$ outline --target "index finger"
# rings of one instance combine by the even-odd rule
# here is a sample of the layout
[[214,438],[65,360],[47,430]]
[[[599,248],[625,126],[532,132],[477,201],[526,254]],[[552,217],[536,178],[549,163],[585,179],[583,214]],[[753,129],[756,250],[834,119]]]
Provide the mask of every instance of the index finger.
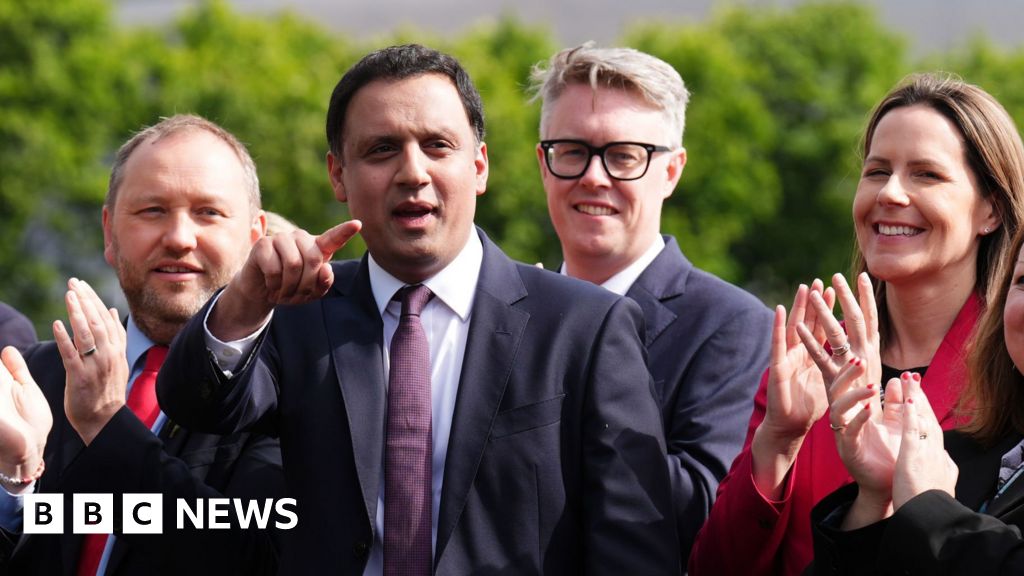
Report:
[[865,321],[867,332],[869,338],[878,333],[879,330],[877,306],[874,294],[874,290],[869,276],[866,271],[859,275],[857,280],[858,286],[858,296]]
[[861,354],[865,352],[868,341],[865,319],[860,306],[844,276],[838,273],[833,276],[832,282],[843,313],[846,327],[846,332],[852,346]]
[[362,225],[359,220],[350,220],[337,225],[329,229],[320,235],[316,237],[315,242],[317,246],[321,251],[325,259],[330,259],[332,255],[346,244],[354,235],[360,231]]

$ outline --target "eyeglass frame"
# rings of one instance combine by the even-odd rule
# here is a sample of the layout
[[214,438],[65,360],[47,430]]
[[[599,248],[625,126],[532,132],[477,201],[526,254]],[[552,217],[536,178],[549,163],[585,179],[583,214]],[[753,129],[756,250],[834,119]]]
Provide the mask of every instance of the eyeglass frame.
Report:
[[[548,170],[555,178],[570,180],[582,177],[588,170],[594,156],[598,156],[605,171],[609,178],[618,181],[633,181],[643,178],[649,169],[653,154],[659,152],[669,152],[674,149],[666,146],[630,141],[613,141],[599,147],[594,146],[585,141],[576,139],[553,139],[551,140],[542,140],[539,144],[544,152],[545,163]],[[643,147],[647,152],[647,161],[643,170],[638,176],[627,178],[615,177],[608,168],[604,154],[609,148],[622,145],[631,145]],[[565,143],[578,144],[588,149],[588,156],[579,174],[567,176],[556,173],[551,166],[551,150],[556,145]]]

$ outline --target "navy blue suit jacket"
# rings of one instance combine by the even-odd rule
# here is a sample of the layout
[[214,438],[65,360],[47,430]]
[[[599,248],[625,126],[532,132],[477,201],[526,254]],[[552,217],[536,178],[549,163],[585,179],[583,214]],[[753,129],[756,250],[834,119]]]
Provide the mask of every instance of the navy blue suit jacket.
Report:
[[[640,336],[641,316],[636,304],[599,288],[510,260],[481,233],[484,249],[445,465],[434,565],[436,574],[670,574],[678,570],[679,562],[659,414],[651,390]],[[365,259],[334,264],[335,284],[322,299],[302,306],[278,307],[253,356],[227,381],[206,350],[201,312],[175,340],[157,386],[161,401],[168,413],[190,427],[227,432],[239,429],[260,429],[280,435],[289,486],[298,501],[299,523],[282,554],[282,572],[361,575],[371,545],[382,470],[386,395],[382,361],[382,320],[374,302]],[[193,382],[189,387],[169,386],[171,381]]]
[[37,342],[37,335],[31,322],[22,314],[7,304],[0,302],[0,348],[10,345],[23,350]]
[[284,498],[286,490],[277,440],[258,434],[211,435],[187,431],[168,419],[157,438],[126,406],[121,408],[87,448],[64,414],[65,370],[55,343],[47,342],[28,349],[25,356],[30,370],[46,397],[55,420],[45,450],[46,469],[36,492],[64,494],[65,532],[59,535],[19,535],[0,530],[0,574],[69,575],[75,574],[84,537],[71,532],[72,493],[113,493],[115,508],[115,532],[119,532],[122,493],[164,493],[164,532],[160,535],[117,535],[108,563],[106,576],[262,574],[275,573],[277,560],[272,530],[175,530],[175,498],[187,498],[193,507],[197,498],[231,497],[245,499]]
[[760,301],[747,292],[693,266],[685,257],[673,236],[664,236],[666,246],[637,279],[626,294],[642,307],[646,328],[644,340],[664,422],[677,525],[684,565],[697,533],[709,513],[718,485],[743,445],[757,387],[768,363],[773,315]]

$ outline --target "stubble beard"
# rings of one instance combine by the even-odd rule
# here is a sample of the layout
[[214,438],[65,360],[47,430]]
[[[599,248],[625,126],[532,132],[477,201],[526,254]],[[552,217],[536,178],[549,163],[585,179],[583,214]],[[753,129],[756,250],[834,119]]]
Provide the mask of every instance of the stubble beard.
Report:
[[[203,306],[222,284],[220,278],[206,278],[196,283],[180,283],[167,285],[171,290],[162,292],[146,282],[146,273],[118,256],[117,274],[133,320],[145,336],[157,344],[167,345],[185,325]],[[228,276],[223,279],[223,285],[227,283]]]

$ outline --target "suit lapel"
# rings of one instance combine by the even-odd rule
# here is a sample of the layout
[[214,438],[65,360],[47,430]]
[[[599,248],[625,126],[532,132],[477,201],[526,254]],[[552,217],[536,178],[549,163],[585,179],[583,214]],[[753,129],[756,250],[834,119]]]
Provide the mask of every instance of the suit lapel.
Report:
[[383,457],[384,429],[386,402],[382,351],[383,323],[375,304],[370,284],[367,262],[365,256],[348,282],[340,278],[334,288],[344,296],[322,299],[324,317],[331,320],[327,323],[327,332],[336,374],[341,390],[349,427],[356,469],[369,518],[375,518]]
[[[43,491],[48,492],[56,492],[64,472],[83,449],[84,445],[77,433],[72,427],[62,410],[58,425],[61,427],[58,452],[54,455],[57,462],[55,469],[58,473],[53,476],[48,476],[51,480]],[[77,567],[78,558],[81,547],[82,537],[69,531],[59,536],[62,564],[62,575],[69,576],[74,574]],[[47,464],[52,466],[53,462]]]
[[435,562],[436,566],[453,532],[470,491],[515,360],[515,355],[529,318],[528,313],[516,309],[511,305],[528,295],[514,264],[480,232],[484,248],[483,262],[475,296],[446,460],[438,522]]
[[642,309],[645,322],[645,346],[650,347],[660,334],[666,330],[677,318],[677,314],[662,302],[684,294],[688,276],[693,267],[681,252],[675,239],[666,235],[665,240],[666,246],[636,280],[627,292],[627,296],[637,302]]
[[981,301],[977,293],[972,293],[961,309],[937,350],[921,384],[923,391],[926,393],[933,410],[943,429],[951,429],[962,423],[957,418],[954,409],[965,379],[965,364],[964,357],[967,341],[976,323],[981,311]]

